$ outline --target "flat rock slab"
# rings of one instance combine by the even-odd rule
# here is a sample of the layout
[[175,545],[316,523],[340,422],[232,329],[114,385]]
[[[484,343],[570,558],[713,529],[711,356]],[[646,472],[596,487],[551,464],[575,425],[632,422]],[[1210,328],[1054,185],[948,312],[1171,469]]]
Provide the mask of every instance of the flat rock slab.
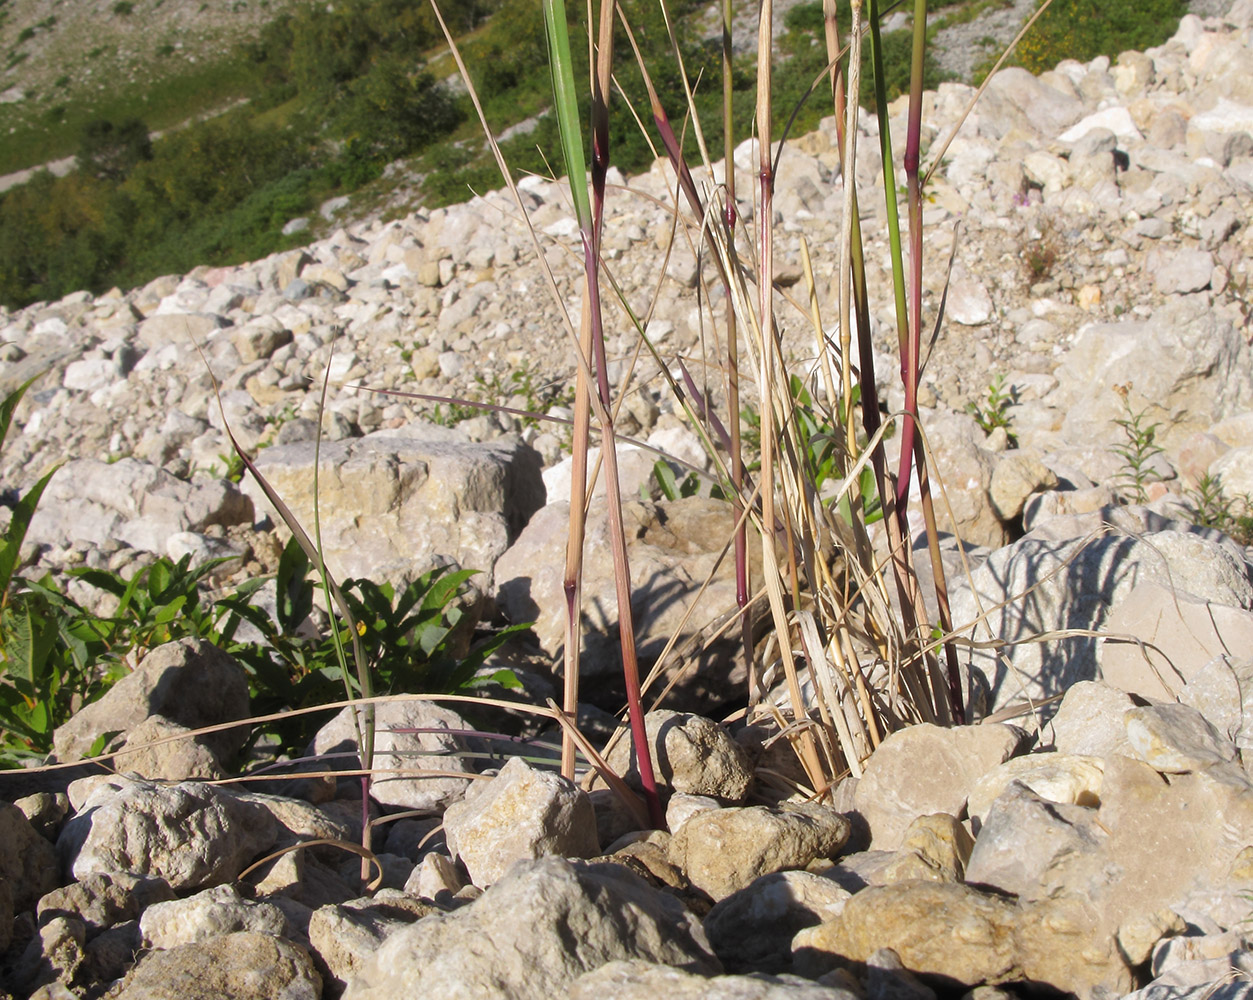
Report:
[[1005,725],[970,726],[947,729],[924,723],[891,734],[871,757],[853,795],[855,806],[870,828],[874,850],[894,850],[899,847],[910,824],[918,817],[942,812],[960,818],[976,780],[1012,756],[1024,739],[1021,730]]
[[[490,594],[494,565],[536,510],[543,506],[545,496],[538,454],[518,441],[475,444],[433,441],[379,434],[322,444],[319,461],[319,498],[323,551],[329,569],[337,579],[360,578],[398,583],[408,581],[451,559],[463,568],[478,570],[485,574],[474,583]],[[257,467],[308,531],[313,524],[314,442],[269,447],[256,456]],[[277,524],[281,521],[250,477],[244,488]]]

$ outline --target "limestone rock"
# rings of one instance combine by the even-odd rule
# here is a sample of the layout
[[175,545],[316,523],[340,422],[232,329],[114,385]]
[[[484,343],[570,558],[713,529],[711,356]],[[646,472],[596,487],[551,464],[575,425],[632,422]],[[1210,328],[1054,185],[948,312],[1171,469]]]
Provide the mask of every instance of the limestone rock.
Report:
[[509,995],[517,1000],[544,1000],[564,993],[578,976],[616,959],[638,959],[683,968],[706,975],[721,972],[696,919],[673,897],[650,888],[616,864],[590,864],[548,858],[520,863],[472,904],[445,915],[429,917],[390,935],[348,983],[343,1000],[389,1000],[415,992],[449,998]]
[[1201,770],[1211,766],[1228,764],[1237,759],[1237,750],[1234,744],[1222,737],[1213,726],[1195,709],[1185,705],[1154,705],[1129,709],[1124,716],[1130,745],[1138,757],[1161,773],[1182,773]]
[[[693,497],[658,503],[627,500],[624,507],[637,650],[643,665],[652,662],[676,630],[688,607],[717,564],[718,570],[689,621],[689,633],[735,607],[733,561],[721,559],[723,548],[733,534],[735,519],[730,504],[705,498]],[[553,656],[563,646],[566,616],[562,578],[568,529],[568,505],[557,502],[540,511],[497,567],[501,606],[513,621],[532,621],[542,649]],[[605,502],[593,500],[588,516],[583,573],[583,593],[599,595],[584,608],[585,637],[582,667],[588,677],[621,675],[618,618]],[[738,665],[732,678],[727,677],[727,658],[735,653],[730,644],[718,644],[697,656],[696,674],[704,667],[716,672],[718,689],[712,692],[712,704],[722,704],[746,675]]]
[[1253,660],[1222,656],[1214,659],[1188,681],[1180,694],[1180,702],[1197,710],[1225,738],[1232,742],[1243,751],[1253,749]]
[[1253,611],[1205,601],[1178,589],[1147,581],[1135,587],[1112,609],[1104,627],[1110,634],[1132,636],[1140,642],[1108,640],[1097,647],[1101,678],[1111,686],[1154,700],[1173,700],[1188,681],[1210,661],[1228,650],[1249,648],[1253,641]]
[[391,933],[408,926],[425,916],[440,912],[437,908],[396,890],[382,889],[373,897],[320,907],[309,917],[308,936],[312,950],[323,972],[328,988],[333,984],[339,989]]
[[78,814],[64,825],[56,846],[63,868],[78,878],[92,872],[118,872],[160,876],[175,890],[211,886],[234,879],[250,860],[274,842],[275,823],[267,810],[242,801],[214,786],[188,782],[167,786],[129,780],[119,789],[103,784],[89,797]]
[[574,980],[569,994],[570,1000],[648,1000],[660,996],[682,1000],[853,1000],[859,995],[849,990],[812,983],[799,977],[762,975],[746,976],[731,975],[706,977],[676,968],[639,961],[619,961],[605,965]]
[[[1111,534],[1088,539],[1086,521],[1069,524],[1058,518],[1045,523],[1024,538],[996,552],[972,574],[974,591],[964,582],[955,585],[951,597],[952,615],[957,626],[977,619],[979,606],[990,611],[985,623],[975,630],[975,638],[993,637],[1013,641],[1059,629],[1101,629],[1113,608],[1140,583],[1153,582],[1193,593],[1206,600],[1239,608],[1253,608],[1253,590],[1241,560],[1222,542],[1180,530],[1157,530],[1137,538]],[[1081,681],[1096,679],[1096,639],[1078,636],[1045,643],[1022,643],[1002,651],[976,650],[959,654],[988,678],[994,709],[1028,698],[1038,704]],[[1084,529],[1079,537],[1063,537],[1077,528]],[[1030,601],[1022,597],[1031,588]]]
[[826,806],[815,804],[773,807],[734,807],[702,813],[688,820],[671,841],[669,852],[672,862],[684,870],[692,884],[717,901],[751,885],[760,876],[790,869],[802,869],[816,859],[833,857],[848,839],[851,827],[845,817]]
[[1060,754],[1102,758],[1118,753],[1129,755],[1124,716],[1126,711],[1136,704],[1126,693],[1095,681],[1080,681],[1067,691],[1046,732],[1050,734],[1053,747]]
[[854,795],[855,806],[864,818],[873,837],[872,846],[877,849],[894,850],[899,847],[906,830],[917,817],[938,812],[960,817],[974,781],[1012,756],[1021,741],[1022,733],[1013,727],[1000,725],[962,727],[947,729],[925,724],[908,727],[890,735],[870,758]]
[[213,938],[207,941],[152,953],[143,958],[125,978],[115,995],[115,1000],[242,1000],[259,997],[280,997],[284,1000],[317,1000],[321,996],[322,982],[307,951],[298,944],[266,934],[244,931]]
[[[55,731],[54,742],[59,759],[72,760],[84,757],[96,739],[107,732],[128,732],[151,716],[160,716],[180,726],[194,729],[248,718],[249,702],[247,675],[235,660],[207,641],[187,638],[153,649],[135,668],[97,701],[88,705]],[[246,726],[196,737],[221,760],[229,759],[242,746],[247,734]]]
[[1065,886],[1071,862],[1078,857],[1095,857],[1104,850],[1108,836],[1099,826],[1095,810],[1090,807],[1054,802],[1017,780],[1012,780],[988,806],[982,820],[966,872],[967,879],[973,884],[988,885],[1028,899],[1037,898]]
[[[320,454],[319,499],[325,560],[335,579],[362,578],[399,583],[409,581],[450,559],[463,568],[478,570],[485,575],[475,584],[490,593],[493,567],[545,499],[536,452],[519,443],[460,444],[378,434],[321,445]],[[312,525],[313,442],[270,447],[257,456],[258,468],[304,525]],[[260,510],[269,510],[269,504],[246,483]]]
[[[752,781],[752,771],[746,754],[723,726],[701,716],[664,710],[646,713],[645,722],[654,774],[663,797],[674,793],[711,797],[727,803],[738,804],[744,800]],[[633,742],[623,737],[613,748],[606,760],[611,769],[637,790],[642,790]]]
[[1012,782],[1018,782],[1047,801],[1093,807],[1099,805],[1104,762],[1098,757],[1059,753],[1029,755],[1012,759],[991,770],[977,780],[971,790],[967,806],[970,819],[977,830],[993,803]]
[[799,933],[794,940],[797,972],[812,976],[829,970],[836,955],[855,963],[864,963],[876,950],[886,947],[895,951],[908,969],[951,985],[972,986],[1013,981],[1018,975],[1014,939],[1015,906],[1007,900],[955,883],[905,882],[863,890],[850,898],[839,917]]
[[746,887],[718,901],[705,917],[704,929],[711,945],[726,969],[733,972],[782,972],[791,966],[791,940],[800,929],[821,923],[837,915],[851,894],[829,879],[803,871],[782,871],[760,877]]
[[1055,473],[1041,462],[1038,456],[1029,451],[1017,450],[1005,454],[993,468],[989,489],[989,497],[994,510],[1003,521],[1010,521],[1021,515],[1028,497],[1035,493],[1056,488],[1059,482]]
[[[465,739],[458,734],[471,728],[460,715],[451,709],[426,701],[383,702],[375,707],[374,767],[391,772],[378,775],[371,783],[371,798],[383,805],[436,813],[461,796],[471,780],[472,768],[465,758],[456,754],[466,748]],[[351,716],[352,709],[346,707],[317,733],[309,749],[310,755],[356,752],[357,731]],[[360,767],[358,759],[348,759],[342,766]],[[424,771],[441,772],[437,775],[423,775]]]
[[245,931],[267,934],[277,937],[289,936],[291,931],[284,913],[272,904],[244,899],[234,885],[221,885],[182,899],[154,903],[145,909],[140,919],[140,928],[145,940],[154,948],[166,950],[183,945],[207,941],[224,934]]
[[[1248,409],[1253,393],[1253,374],[1247,364],[1248,346],[1226,319],[1214,313],[1199,295],[1170,299],[1146,320],[1093,324],[1083,329],[1056,375],[1066,388],[1059,402],[1066,408],[1061,432],[1064,439],[1081,445],[1106,440],[1113,444],[1125,439],[1113,421],[1125,415],[1124,403],[1112,390],[1113,385],[1132,383],[1138,398],[1151,402],[1163,424],[1159,443],[1169,447],[1222,418]],[[1148,360],[1154,357],[1172,357],[1178,362],[1165,367]]]
[[971,835],[959,821],[947,813],[919,816],[907,828],[895,856],[885,865],[882,874],[885,881],[900,881],[918,879],[953,882],[962,881],[973,845]]
[[114,765],[121,771],[147,779],[176,781],[187,780],[210,781],[226,777],[226,773],[213,751],[195,739],[186,736],[193,731],[187,727],[171,722],[160,715],[152,715],[145,719],[127,733],[126,741],[114,756]]
[[20,809],[11,803],[0,802],[0,841],[6,845],[0,853],[0,876],[6,883],[8,896],[16,914],[33,909],[37,901],[56,886],[58,881],[55,853],[51,844],[37,833]]
[[535,769],[519,757],[512,758],[493,780],[473,784],[462,801],[451,804],[443,815],[449,850],[463,861],[474,885],[485,887],[499,880],[515,861],[550,856],[586,858],[598,853],[595,816],[588,795],[557,773]]
[[94,458],[79,458],[65,464],[51,481],[32,520],[26,539],[31,543],[62,544],[68,539],[103,547],[122,542],[144,551],[166,556],[166,541],[171,534],[187,531],[202,531],[209,526],[247,523],[252,517],[252,504],[233,483],[222,481],[186,483],[158,466],[129,457],[110,464]]
[[149,876],[138,876],[120,872],[108,873],[92,872],[84,875],[76,881],[48,893],[39,901],[38,914],[41,921],[57,916],[71,916],[83,922],[89,939],[115,925],[136,920],[151,905],[175,899],[173,892],[163,879]]

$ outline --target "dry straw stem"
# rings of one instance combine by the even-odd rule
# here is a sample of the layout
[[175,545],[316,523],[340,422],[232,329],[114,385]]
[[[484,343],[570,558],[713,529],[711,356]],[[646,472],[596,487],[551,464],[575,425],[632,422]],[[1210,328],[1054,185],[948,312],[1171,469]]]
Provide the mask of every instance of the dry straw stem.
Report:
[[[599,349],[597,374],[590,370],[590,355],[583,347],[586,337],[576,337],[561,295],[503,157],[487,123],[475,89],[458,48],[441,15],[436,0],[430,0],[502,175],[526,224],[537,251],[548,286],[573,345],[584,397],[594,412],[602,432],[602,457],[605,462],[620,616],[623,659],[635,742],[651,820],[656,825],[664,825],[664,818],[654,785],[639,696],[638,668],[635,663],[634,636],[630,622],[629,575],[618,491],[612,420],[608,404],[609,391],[605,371],[602,337],[595,336],[599,329],[599,297],[596,291],[599,262],[599,239],[590,230],[581,148],[570,134],[571,104],[577,124],[577,106],[566,80],[571,74],[554,72],[555,87],[560,81],[558,110],[568,162],[579,163],[571,188],[583,236],[586,270],[585,300],[590,311],[593,349]],[[564,8],[553,0],[545,0],[545,15],[550,34],[550,60],[563,56],[568,62],[568,38],[564,54],[561,50],[565,33]],[[582,507],[571,505],[571,518],[583,518]],[[587,442],[575,440],[575,452]],[[563,740],[563,760],[570,757]],[[561,14],[556,17],[554,9],[560,6]]]
[[[708,287],[700,285],[702,355],[698,361],[665,358],[644,332],[659,300],[661,274],[646,309],[634,310],[598,252],[603,228],[603,170],[607,163],[606,101],[612,83],[611,2],[601,6],[596,28],[589,6],[587,41],[593,75],[592,168],[594,218],[589,226],[583,176],[572,177],[572,194],[584,233],[584,310],[577,336],[533,229],[537,256],[566,328],[581,385],[586,430],[576,430],[576,461],[599,424],[607,472],[613,460],[612,414],[634,376],[634,360],[613,402],[604,384],[603,355],[593,357],[605,319],[598,315],[597,282],[607,280],[687,418],[706,446],[724,492],[736,506],[736,530],[727,539],[736,561],[736,603],[751,673],[750,700],[761,694],[749,624],[754,589],[764,596],[774,628],[766,656],[781,675],[790,722],[773,703],[755,709],[776,718],[801,757],[813,788],[821,792],[845,769],[854,773],[888,732],[915,721],[961,721],[963,709],[944,578],[936,576],[941,642],[935,644],[912,561],[905,504],[913,471],[919,475],[922,513],[936,571],[940,566],[924,436],[917,424],[914,395],[923,365],[921,294],[922,256],[919,142],[925,2],[914,0],[915,44],[905,156],[909,202],[909,267],[904,263],[894,204],[888,204],[902,368],[906,371],[906,413],[885,421],[880,418],[855,170],[863,36],[871,37],[871,61],[881,66],[876,0],[870,0],[870,25],[865,25],[861,0],[852,4],[848,80],[841,75],[835,0],[824,1],[830,96],[836,113],[844,197],[838,262],[837,341],[827,335],[808,245],[800,244],[805,280],[803,302],[794,303],[812,330],[816,359],[805,377],[823,419],[834,429],[834,492],[811,480],[801,403],[794,397],[777,307],[774,271],[773,197],[783,146],[772,143],[771,1],[764,0],[758,28],[756,229],[750,236],[737,216],[729,72],[724,74],[724,176],[719,184],[668,13],[662,3],[686,99],[686,108],[663,108],[623,8],[616,10],[643,76],[656,135],[673,170],[673,239],[687,239],[698,261],[712,261],[728,305],[723,322],[713,315]],[[577,609],[581,596],[580,544],[586,492],[574,500],[567,564],[566,714],[572,714],[577,692]],[[742,396],[757,396],[761,431],[761,472],[755,484],[745,472],[739,421]],[[889,476],[882,446],[883,431],[901,419],[907,441],[898,478]],[[868,521],[875,497],[861,493],[862,471],[869,466],[884,518],[886,553],[873,543]],[[685,160],[683,140],[670,123],[679,111],[692,134],[707,180],[700,186]],[[748,578],[745,545],[750,520],[760,536],[765,574],[759,585]],[[483,129],[524,221],[531,227],[486,121]],[[730,4],[723,3],[723,64],[730,67]],[[721,375],[720,393],[691,379],[696,368]],[[890,146],[884,146],[884,192],[895,190]],[[452,38],[447,39],[482,120],[482,110]],[[675,636],[648,681],[674,664]],[[733,619],[717,614],[701,635],[720,634]],[[884,100],[879,100],[881,141],[889,141]],[[567,770],[577,741],[571,726],[565,741]],[[631,604],[618,571],[619,609]],[[898,592],[901,615],[892,612],[888,587]],[[576,129],[565,129],[567,145],[578,146]],[[712,355],[704,351],[706,330],[714,336]],[[946,672],[935,654],[942,649],[948,662]],[[853,331],[857,329],[860,353],[854,357]]]
[[[382,864],[374,853],[367,848],[350,842],[334,838],[322,838],[289,845],[279,849],[258,860],[246,868],[235,878],[242,882],[247,875],[269,863],[290,853],[318,846],[333,846],[360,856],[364,866],[373,866],[377,872],[374,878],[364,886],[366,894],[371,895],[381,887],[384,875]],[[366,877],[363,871],[363,882]]]

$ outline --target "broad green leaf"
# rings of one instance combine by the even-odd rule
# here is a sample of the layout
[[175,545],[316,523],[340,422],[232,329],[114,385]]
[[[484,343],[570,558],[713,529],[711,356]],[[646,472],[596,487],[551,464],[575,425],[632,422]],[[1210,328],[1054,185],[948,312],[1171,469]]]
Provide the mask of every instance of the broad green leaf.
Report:
[[187,595],[180,595],[158,609],[153,618],[154,623],[158,625],[166,625],[172,622],[178,617],[187,601]]
[[654,464],[654,473],[663,496],[668,500],[673,501],[679,499],[679,489],[673,469],[666,461],[659,459]]

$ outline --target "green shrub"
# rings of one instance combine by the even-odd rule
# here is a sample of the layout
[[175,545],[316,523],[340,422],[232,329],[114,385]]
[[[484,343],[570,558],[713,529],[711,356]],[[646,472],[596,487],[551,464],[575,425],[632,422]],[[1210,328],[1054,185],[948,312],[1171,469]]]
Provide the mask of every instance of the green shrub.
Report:
[[1088,61],[1099,55],[1114,57],[1126,50],[1143,50],[1163,43],[1173,35],[1186,8],[1185,0],[1053,0],[1052,4],[1018,46],[1013,59],[1034,74],[1053,68],[1060,61],[1067,58]]

